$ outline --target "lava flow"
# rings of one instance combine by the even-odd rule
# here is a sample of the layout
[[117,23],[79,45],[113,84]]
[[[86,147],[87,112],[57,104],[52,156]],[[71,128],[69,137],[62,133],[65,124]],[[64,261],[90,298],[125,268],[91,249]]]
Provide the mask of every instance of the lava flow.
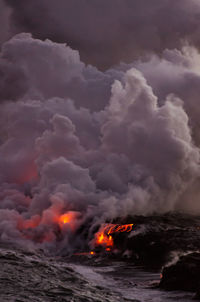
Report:
[[95,241],[94,245],[97,247],[100,246],[104,247],[106,251],[110,251],[113,249],[114,245],[114,241],[112,236],[114,233],[131,232],[133,227],[133,224],[120,225],[118,224],[106,224],[105,226],[104,224],[96,234],[95,237]]

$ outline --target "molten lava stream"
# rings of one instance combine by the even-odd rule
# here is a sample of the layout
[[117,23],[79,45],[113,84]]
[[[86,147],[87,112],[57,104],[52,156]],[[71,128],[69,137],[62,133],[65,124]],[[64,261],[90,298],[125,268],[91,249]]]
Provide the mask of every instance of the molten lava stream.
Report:
[[106,224],[108,225],[103,225],[97,233],[96,232],[95,238],[95,242],[94,244],[96,247],[101,246],[107,251],[109,252],[110,251],[114,248],[114,241],[112,235],[112,234],[117,233],[127,232],[131,232],[133,227],[133,224],[119,225],[121,224]]
[[109,236],[102,231],[103,232],[97,233],[96,244],[99,245],[104,246],[106,249],[111,248],[109,249],[113,248],[114,244],[114,242],[112,237],[110,234]]

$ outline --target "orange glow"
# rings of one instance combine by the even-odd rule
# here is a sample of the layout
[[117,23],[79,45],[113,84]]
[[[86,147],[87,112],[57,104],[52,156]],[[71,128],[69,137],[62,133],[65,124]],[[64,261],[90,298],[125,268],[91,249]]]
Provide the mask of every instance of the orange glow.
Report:
[[76,253],[73,255],[78,256],[91,256],[89,255],[94,256],[97,254],[93,251],[88,252]]
[[33,218],[28,220],[24,221],[24,225],[22,226],[26,229],[31,228],[36,228],[40,223],[40,217],[38,216],[34,216]]
[[112,247],[113,247],[114,244],[112,236],[108,236],[108,235],[104,233],[104,228],[103,230],[97,233],[96,236],[96,245],[101,245],[105,247],[105,248]]
[[61,228],[63,228],[67,226],[68,227],[73,231],[77,228],[76,227],[77,219],[80,218],[80,213],[78,212],[72,211],[68,211],[70,212],[67,212],[62,215],[58,218],[58,223]]
[[106,229],[107,234],[111,234],[119,232],[131,232],[133,227],[133,224],[120,225],[116,224],[117,225],[109,225]]
[[[60,236],[60,231],[64,231],[74,232],[80,224],[81,213],[72,211],[59,215],[59,211],[52,206],[48,209],[43,211],[42,215],[35,215],[27,219],[22,218],[24,217],[19,217],[17,223],[17,227],[22,233],[23,238],[25,238],[29,240],[33,240],[37,242],[50,242],[56,240],[56,236]],[[41,225],[47,226],[49,227],[45,229],[40,231],[32,231]],[[56,225],[60,226],[60,230],[58,229]]]
[[36,216],[32,216],[30,219],[24,220],[20,220],[18,224],[18,228],[21,230],[32,229],[37,227],[38,226],[39,226],[41,219],[39,215],[34,215]]
[[110,251],[113,249],[114,245],[114,241],[112,236],[114,233],[131,232],[133,228],[133,224],[120,225],[118,224],[106,224],[108,225],[103,225],[100,229],[95,235],[95,246],[102,246],[104,247],[106,251]]
[[60,222],[64,224],[69,223],[71,219],[69,218],[71,218],[69,214],[67,213],[68,214],[63,214],[59,219]]

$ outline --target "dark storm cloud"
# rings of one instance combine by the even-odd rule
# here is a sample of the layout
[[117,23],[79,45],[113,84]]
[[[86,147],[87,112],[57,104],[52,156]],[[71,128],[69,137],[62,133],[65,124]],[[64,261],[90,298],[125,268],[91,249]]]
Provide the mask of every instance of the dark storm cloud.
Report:
[[166,0],[152,0],[148,1],[144,0],[101,0],[103,1],[95,0],[91,1],[85,0],[60,0],[59,3],[53,0],[5,0],[8,5],[12,8],[12,32],[19,32],[24,31],[33,33],[35,37],[43,38],[49,38],[55,41],[62,42],[66,42],[72,47],[79,50],[83,60],[97,66],[104,67],[110,66],[121,61],[131,61],[143,53],[152,52],[160,53],[166,48],[181,47],[182,43],[186,40],[199,47],[200,45],[199,35],[200,15],[200,4],[198,0],[184,0],[180,1]]

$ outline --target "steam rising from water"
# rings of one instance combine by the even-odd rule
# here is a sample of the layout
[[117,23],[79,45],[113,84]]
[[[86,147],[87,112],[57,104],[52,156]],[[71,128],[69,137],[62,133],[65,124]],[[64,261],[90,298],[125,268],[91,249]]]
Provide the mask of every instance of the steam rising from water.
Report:
[[[179,32],[181,39],[186,37],[195,46],[182,46],[182,39],[174,40],[168,27],[160,28],[163,34],[166,29],[167,40],[159,45],[159,57],[154,51],[154,40],[144,44],[147,33],[140,23],[129,25],[139,29],[136,36],[130,41],[131,31],[122,26],[120,36],[126,31],[123,44],[117,39],[116,57],[111,60],[109,55],[114,52],[111,46],[114,33],[119,33],[113,28],[105,34],[104,40],[106,53],[94,52],[98,38],[97,32],[91,27],[88,34],[91,38],[86,46],[84,41],[79,48],[88,62],[92,52],[91,61],[98,63],[109,59],[109,66],[126,58],[130,61],[130,56],[123,55],[126,48],[132,55],[130,64],[122,63],[105,71],[99,71],[95,66],[87,65],[80,60],[79,52],[66,45],[47,40],[42,41],[24,33],[16,35],[2,45],[0,61],[0,222],[0,232],[1,240],[25,243],[35,242],[40,245],[50,248],[58,244],[62,247],[80,246],[83,239],[73,235],[86,221],[90,220],[92,227],[100,223],[127,215],[161,213],[180,210],[200,213],[199,194],[199,159],[200,133],[199,124],[200,56],[195,31],[198,20],[191,17],[197,14],[195,8],[200,9],[197,1],[182,1],[181,12],[190,7],[189,15],[183,14],[178,26],[188,18],[184,29]],[[31,25],[24,24],[20,18],[25,13],[34,15],[36,6],[35,1],[31,12],[27,10],[27,5],[23,0],[23,10],[17,11],[22,5],[17,6],[11,1],[7,1],[13,8],[13,17],[19,28],[32,29]],[[68,212],[73,213],[73,224],[69,227],[65,226],[58,231],[58,217]],[[63,21],[62,16],[51,33],[59,38],[58,30],[63,40],[69,36],[66,27],[59,28]],[[159,18],[163,15],[158,13],[157,1],[148,1],[153,4],[146,11],[148,25],[153,13]],[[121,1],[118,1],[113,12],[109,17],[117,23]],[[75,35],[77,28],[70,29],[74,39],[70,38],[68,43],[77,45],[80,37]],[[47,37],[46,30],[42,20],[40,26],[42,37]],[[50,11],[55,4],[51,0],[48,5]],[[140,50],[148,55],[144,58],[139,56]],[[84,12],[92,16],[88,7]],[[61,1],[61,7],[70,3]],[[169,10],[169,1],[163,1]],[[176,4],[174,9],[180,11],[180,6]],[[160,19],[155,19],[157,27]],[[155,40],[161,36],[157,32]],[[127,6],[123,13],[127,14]],[[71,22],[66,17],[65,22]],[[101,27],[96,24],[96,30]],[[165,9],[161,5],[159,10]],[[93,48],[90,41],[94,41]],[[47,22],[48,27],[53,25]]]

